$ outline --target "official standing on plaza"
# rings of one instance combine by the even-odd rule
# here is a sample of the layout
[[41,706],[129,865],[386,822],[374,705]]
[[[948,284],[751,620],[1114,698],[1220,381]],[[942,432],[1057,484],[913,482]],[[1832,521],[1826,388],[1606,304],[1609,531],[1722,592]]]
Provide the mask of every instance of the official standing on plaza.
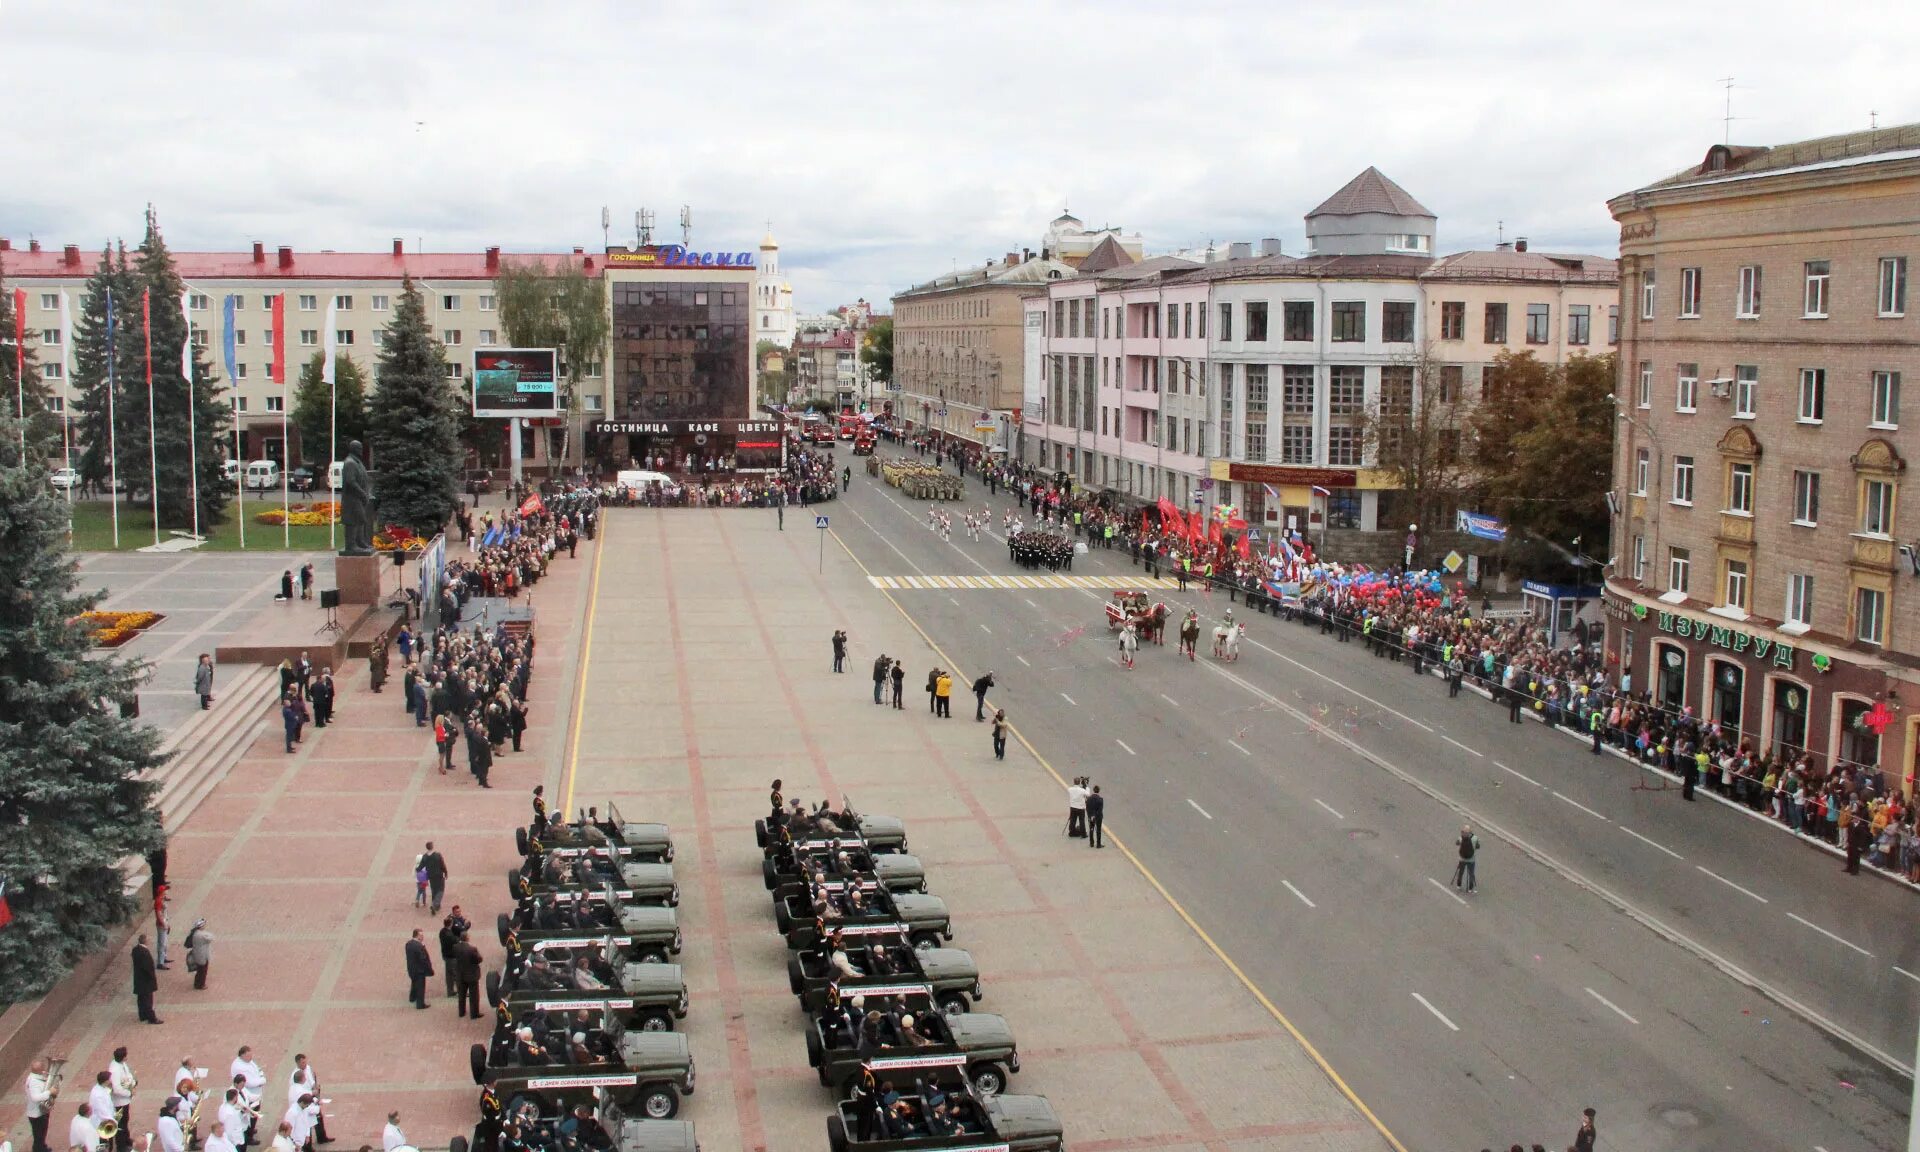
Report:
[[285,736],[285,751],[289,754],[294,753],[294,745],[298,740],[302,721],[300,712],[296,707],[294,694],[289,690],[283,697],[281,714]]
[[1008,725],[1004,709],[997,709],[993,717],[992,732],[992,743],[996,760],[1004,760],[1008,734]]
[[426,981],[434,972],[430,956],[424,942],[422,930],[415,928],[405,946],[406,965],[409,982],[409,999],[416,1009],[426,1009]]
[[1086,833],[1086,804],[1088,792],[1084,784],[1086,777],[1076,777],[1067,789],[1069,808],[1066,834],[1070,837],[1083,837]]
[[205,927],[205,919],[197,919],[183,941],[188,969],[193,975],[193,987],[197,990],[205,990],[210,966],[212,937]]
[[485,733],[480,711],[476,708],[470,713],[464,726],[469,767],[479,786],[489,789],[488,776],[492,760],[492,750]]
[[457,1016],[464,1018],[481,1019],[479,992],[481,982],[482,956],[466,932],[462,932],[455,944],[451,962],[456,972],[455,996],[457,1007]]
[[892,705],[895,710],[903,710],[903,699],[905,672],[903,664],[897,660],[892,660],[890,673]]
[[833,669],[834,673],[844,673],[844,663],[847,652],[848,637],[844,630],[836,630],[832,637]]
[[329,667],[323,667],[320,671],[318,680],[314,682],[309,691],[316,728],[325,728],[332,718],[336,692]]
[[199,699],[202,710],[209,709],[213,699],[212,695],[214,682],[214,668],[211,655],[207,653],[200,653],[194,676],[194,690]]
[[448,871],[444,858],[435,848],[433,842],[428,841],[416,862],[416,870],[424,869],[427,874],[430,892],[430,913],[437,914],[441,908]]
[[157,989],[157,975],[154,958],[146,934],[140,934],[132,951],[133,989],[136,999],[139,1021],[155,1025],[163,1023],[156,1015],[153,1004],[153,996]]
[[986,695],[996,685],[995,672],[990,670],[972,683],[972,691],[976,697],[976,722],[984,722],[987,718],[984,710]]
[[1098,786],[1093,786],[1086,799],[1086,807],[1085,812],[1088,838],[1091,846],[1095,848],[1104,847],[1102,836],[1104,813],[1104,799]]

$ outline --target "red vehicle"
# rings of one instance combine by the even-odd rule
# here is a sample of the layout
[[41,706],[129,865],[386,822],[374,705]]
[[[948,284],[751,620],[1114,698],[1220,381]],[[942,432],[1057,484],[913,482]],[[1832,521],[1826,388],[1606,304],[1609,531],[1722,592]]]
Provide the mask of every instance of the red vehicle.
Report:
[[838,418],[838,434],[840,439],[849,440],[855,440],[860,430],[866,426],[866,421],[858,414],[843,411]]
[[864,425],[854,433],[852,455],[870,455],[874,452],[876,439],[875,433],[871,426]]

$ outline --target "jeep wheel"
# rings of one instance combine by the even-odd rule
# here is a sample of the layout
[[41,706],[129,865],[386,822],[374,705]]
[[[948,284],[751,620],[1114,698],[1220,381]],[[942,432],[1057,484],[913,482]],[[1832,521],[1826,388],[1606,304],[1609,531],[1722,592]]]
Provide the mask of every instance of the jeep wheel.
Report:
[[639,1030],[645,1032],[665,1032],[672,1031],[671,1019],[668,1013],[663,1010],[650,1010],[641,1014],[639,1021]]
[[662,862],[671,864],[674,860],[675,852],[673,846],[669,844],[666,848],[663,855]]
[[665,949],[657,947],[648,947],[638,952],[637,959],[642,963],[661,964],[667,962],[668,955]]
[[511,931],[511,921],[508,913],[503,912],[498,914],[496,923],[499,942],[503,946],[507,945]]
[[775,909],[776,919],[776,929],[783,937],[788,935],[794,929],[794,921],[788,912],[784,900],[776,905]]
[[763,818],[755,821],[754,825],[755,837],[757,846],[763,849],[767,847],[768,841],[767,821]]
[[482,1085],[486,1083],[487,1048],[485,1044],[475,1043],[470,1046],[470,1065],[472,1077],[476,1085]]
[[517,902],[521,897],[521,872],[517,869],[509,869],[507,873],[508,891],[509,902]]
[[988,1061],[976,1065],[969,1069],[969,1075],[976,1092],[983,1097],[996,1096],[1005,1090],[1007,1075],[1005,1070],[999,1063]]
[[810,1027],[805,1035],[805,1043],[809,1065],[822,1070],[822,1082],[825,1083],[825,1071],[823,1066],[824,1048],[822,1041],[818,1032]]
[[678,1094],[671,1085],[661,1084],[652,1084],[644,1087],[641,1091],[639,1101],[641,1113],[648,1119],[661,1120],[671,1119],[677,1114],[679,1102]]
[[490,1007],[497,1007],[502,1000],[501,981],[501,973],[497,970],[491,970],[486,973],[485,982],[487,1001]]
[[941,1011],[948,1015],[956,1015],[965,1014],[969,1008],[969,1001],[965,994],[960,992],[943,993],[938,997],[937,1002]]
[[921,932],[913,935],[912,940],[913,947],[918,951],[924,951],[939,947],[941,942],[938,933],[932,932]]
[[848,1152],[849,1146],[843,1118],[838,1115],[828,1117],[827,1126],[830,1152]]
[[675,907],[679,906],[681,899],[681,890],[676,883],[670,891],[667,902],[668,907]]
[[804,980],[799,956],[790,954],[787,961],[790,989],[794,995],[799,996],[804,993]]
[[525,827],[515,827],[515,843],[519,856],[526,857],[529,853],[530,845],[528,836]]
[[772,891],[778,887],[778,872],[773,859],[764,859],[762,866],[763,880],[767,890]]

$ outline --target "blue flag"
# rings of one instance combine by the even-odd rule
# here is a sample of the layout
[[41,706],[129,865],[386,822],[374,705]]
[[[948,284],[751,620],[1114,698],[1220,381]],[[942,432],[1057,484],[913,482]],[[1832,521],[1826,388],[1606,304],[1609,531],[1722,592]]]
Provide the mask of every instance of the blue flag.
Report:
[[225,330],[223,340],[224,361],[227,378],[230,386],[237,388],[235,318],[237,296],[230,294],[225,297],[224,306],[224,314]]

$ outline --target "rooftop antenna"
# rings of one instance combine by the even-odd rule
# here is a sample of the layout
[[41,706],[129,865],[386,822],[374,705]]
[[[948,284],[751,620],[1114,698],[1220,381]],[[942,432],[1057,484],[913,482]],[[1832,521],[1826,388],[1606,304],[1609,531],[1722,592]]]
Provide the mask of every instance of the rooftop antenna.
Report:
[[1730,135],[1731,123],[1735,118],[1731,110],[1731,95],[1735,85],[1735,77],[1730,77],[1719,78],[1718,82],[1725,88],[1725,109],[1723,117],[1723,144],[1730,146]]
[[610,247],[610,212],[609,207],[603,205],[601,216],[601,222],[603,230],[603,248]]
[[643,208],[636,211],[636,225],[639,247],[644,248],[652,246],[652,234],[657,214],[650,209]]
[[680,224],[683,234],[683,247],[691,249],[691,210],[690,205],[683,205],[680,214]]
[[1497,244],[1504,244],[1504,221],[1497,221]]
[[1877,110],[1870,110],[1870,128],[1877,130]]

